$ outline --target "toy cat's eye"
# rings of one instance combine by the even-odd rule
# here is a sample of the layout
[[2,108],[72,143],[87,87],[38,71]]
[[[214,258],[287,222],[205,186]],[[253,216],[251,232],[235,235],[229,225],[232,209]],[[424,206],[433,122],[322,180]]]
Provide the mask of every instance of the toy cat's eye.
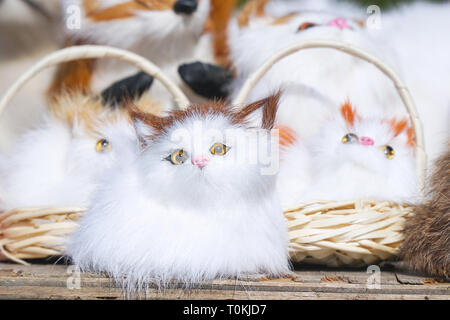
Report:
[[388,160],[389,159],[393,159],[395,156],[395,150],[391,147],[392,146],[386,145],[379,148],[384,152],[384,153]]
[[105,152],[110,150],[111,149],[111,145],[109,141],[105,139],[101,139],[97,141],[96,146],[96,151],[99,152]]
[[166,160],[170,161],[173,165],[180,165],[184,163],[187,159],[187,154],[184,150],[180,149],[172,153],[171,155],[166,158]]
[[358,136],[356,134],[350,133],[348,134],[347,134],[343,137],[341,141],[345,144],[354,143],[358,141]]
[[299,32],[300,31],[304,31],[306,30],[314,27],[318,25],[315,24],[310,22],[306,22],[301,25],[300,26],[297,31]]
[[215,143],[211,148],[210,150],[211,154],[221,156],[225,155],[228,151],[229,149],[230,148],[225,145],[220,143]]

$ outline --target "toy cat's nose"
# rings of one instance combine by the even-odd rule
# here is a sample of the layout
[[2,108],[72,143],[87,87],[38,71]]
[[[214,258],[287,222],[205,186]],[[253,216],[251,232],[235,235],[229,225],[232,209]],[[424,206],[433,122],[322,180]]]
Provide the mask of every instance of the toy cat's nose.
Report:
[[178,0],[174,5],[174,9],[175,13],[180,14],[191,14],[197,10],[197,6],[198,6],[197,0]]
[[347,29],[351,29],[351,28],[346,19],[342,18],[337,18],[332,20],[326,25],[329,26],[338,28],[341,30]]
[[204,168],[208,164],[209,160],[204,156],[193,156],[191,160],[192,164],[200,168]]
[[374,140],[372,138],[368,137],[361,137],[359,140],[360,144],[364,146],[373,146],[374,144]]

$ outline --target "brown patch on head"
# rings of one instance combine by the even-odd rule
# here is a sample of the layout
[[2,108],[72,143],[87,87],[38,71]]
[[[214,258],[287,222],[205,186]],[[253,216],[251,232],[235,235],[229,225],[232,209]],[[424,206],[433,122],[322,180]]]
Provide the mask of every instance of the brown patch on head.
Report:
[[348,99],[341,107],[340,111],[342,116],[349,127],[352,128],[354,127],[355,120],[359,117],[358,116],[350,101]]
[[254,112],[262,108],[262,123],[261,128],[266,129],[272,129],[274,125],[280,94],[280,92],[275,95],[251,104],[236,112],[230,105],[223,101],[216,101],[198,105],[194,105],[184,110],[178,110],[170,111],[164,118],[153,114],[149,114],[138,109],[131,103],[128,104],[127,108],[133,121],[140,121],[153,129],[153,133],[151,137],[144,137],[150,139],[154,139],[166,133],[168,129],[176,123],[183,123],[187,118],[198,117],[204,117],[208,115],[217,116],[221,115],[230,119],[231,123],[235,125],[244,125],[248,124],[248,117]]
[[450,174],[450,145],[447,145],[447,151],[441,158],[436,161],[434,171],[428,183],[430,201],[424,204],[413,207],[413,214],[407,218],[406,225],[404,229],[404,240],[400,249],[399,255],[406,263],[409,268],[414,271],[444,278],[450,281]]
[[100,122],[107,121],[116,121],[117,113],[111,112],[107,112],[108,109],[102,105],[101,99],[92,97],[85,95],[79,93],[68,94],[64,94],[57,96],[55,96],[49,104],[49,110],[54,117],[66,123],[70,127],[78,125],[83,126],[88,133],[97,134],[97,126]]
[[[140,121],[154,129],[154,136],[160,135],[166,131],[168,127],[169,127],[173,124],[173,120],[171,116],[166,117],[162,117],[151,113],[145,112],[139,109],[134,103],[128,102],[127,107],[131,120],[135,123],[138,121]],[[144,137],[147,138],[153,138],[151,137]]]
[[[100,97],[94,97],[77,92],[73,92],[55,96],[50,102],[48,107],[51,114],[57,119],[64,122],[70,127],[77,125],[85,128],[87,133],[93,136],[99,135],[99,127],[106,123],[115,123],[120,119],[127,119],[131,124],[131,119],[126,108],[122,107],[117,108],[109,105],[103,105]],[[136,105],[137,110],[144,110],[149,114],[153,113],[158,115],[162,113],[162,105],[158,102],[145,95],[133,103]]]
[[119,4],[103,9],[99,5],[97,1],[83,0],[83,8],[85,9],[86,17],[90,19],[95,22],[108,21],[118,19],[126,19],[135,16],[135,12],[139,10],[150,10],[157,11],[168,10],[172,10],[174,4],[177,0],[134,0]]
[[238,16],[238,23],[240,27],[244,27],[248,26],[251,18],[251,16],[262,17],[266,15],[265,10],[266,3],[267,4],[270,0],[252,0],[245,5],[241,11]]

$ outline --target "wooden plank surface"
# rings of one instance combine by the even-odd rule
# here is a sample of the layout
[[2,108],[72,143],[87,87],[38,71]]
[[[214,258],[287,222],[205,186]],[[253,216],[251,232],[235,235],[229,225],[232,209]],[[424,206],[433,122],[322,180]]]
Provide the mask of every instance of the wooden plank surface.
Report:
[[[255,277],[236,280],[222,280],[204,284],[198,288],[184,291],[181,284],[174,284],[173,288],[162,291],[153,286],[139,296],[134,296],[130,298],[166,299],[345,299],[441,299],[450,300],[450,283],[444,283],[436,279],[409,275],[391,271],[382,271],[379,275],[379,287],[368,286],[368,280],[371,274],[358,270],[348,270],[314,269],[303,268],[296,271],[292,278],[268,280]],[[7,263],[0,263],[0,299],[122,299],[126,297],[120,287],[116,285],[108,278],[102,275],[86,274],[77,275],[76,268],[62,265],[42,265],[24,266]]]

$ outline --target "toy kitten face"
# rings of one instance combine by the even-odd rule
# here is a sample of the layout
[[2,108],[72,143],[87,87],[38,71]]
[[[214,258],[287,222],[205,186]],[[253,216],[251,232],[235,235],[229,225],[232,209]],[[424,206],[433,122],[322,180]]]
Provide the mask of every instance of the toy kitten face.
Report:
[[260,169],[263,165],[258,153],[261,140],[270,139],[269,129],[273,127],[279,94],[250,105],[237,112],[222,102],[206,105],[194,106],[185,111],[176,111],[163,118],[159,118],[148,114],[132,111],[138,135],[146,146],[139,159],[144,171],[148,173],[146,179],[151,184],[156,186],[163,196],[176,194],[181,198],[184,194],[189,198],[198,199],[208,194],[220,192],[230,189],[230,193],[237,192],[251,193],[254,188],[254,184],[263,179]]
[[103,105],[100,99],[93,99],[80,95],[73,95],[71,96],[61,96],[50,104],[50,112],[55,121],[66,127],[71,137],[67,150],[67,167],[70,172],[89,172],[95,176],[111,166],[117,156],[117,152],[124,152],[134,144],[129,141],[135,140],[136,136],[127,114],[124,110],[116,109]]
[[[342,120],[328,124],[324,129],[320,138],[322,144],[321,157],[327,157],[329,162],[331,158],[338,164],[351,164],[366,168],[373,171],[394,169],[399,163],[409,163],[413,156],[414,137],[412,128],[408,128],[406,120],[380,120],[379,118],[369,119],[363,119],[352,109],[351,105],[347,103],[341,109]],[[383,174],[389,174],[388,171]]]

